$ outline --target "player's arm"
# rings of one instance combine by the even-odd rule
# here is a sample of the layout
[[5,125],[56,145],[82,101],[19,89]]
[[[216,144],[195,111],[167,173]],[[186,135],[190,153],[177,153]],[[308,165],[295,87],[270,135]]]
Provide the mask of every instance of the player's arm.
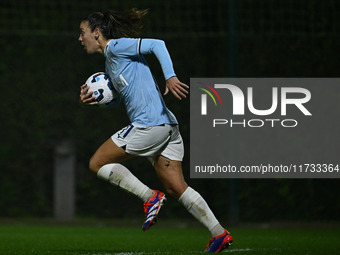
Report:
[[157,58],[161,66],[166,82],[166,89],[164,95],[168,94],[169,91],[171,91],[175,97],[179,99],[185,98],[188,93],[187,89],[190,88],[185,84],[179,81],[175,74],[171,58],[169,53],[165,45],[164,41],[160,40],[152,39],[140,39],[139,50],[139,54],[154,54]]

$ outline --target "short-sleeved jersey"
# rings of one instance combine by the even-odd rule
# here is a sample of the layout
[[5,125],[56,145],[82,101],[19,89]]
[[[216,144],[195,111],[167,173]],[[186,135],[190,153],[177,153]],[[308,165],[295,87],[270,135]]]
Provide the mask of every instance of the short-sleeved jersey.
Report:
[[179,124],[171,111],[165,105],[157,84],[143,55],[144,54],[155,54],[161,64],[165,78],[167,79],[175,75],[170,57],[163,41],[152,39],[119,38],[110,40],[105,48],[104,55],[106,59],[105,66],[106,72],[110,77],[116,90],[126,107],[126,110],[131,123],[140,126],[155,126],[163,124]]

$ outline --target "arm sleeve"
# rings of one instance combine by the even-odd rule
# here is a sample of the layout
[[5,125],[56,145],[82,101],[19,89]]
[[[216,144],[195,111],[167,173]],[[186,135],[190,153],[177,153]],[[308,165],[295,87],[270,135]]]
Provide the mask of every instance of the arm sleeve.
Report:
[[165,41],[154,39],[140,39],[138,53],[141,54],[154,54],[157,58],[160,63],[164,76],[166,80],[176,75],[174,71],[172,61],[168,51],[164,42]]

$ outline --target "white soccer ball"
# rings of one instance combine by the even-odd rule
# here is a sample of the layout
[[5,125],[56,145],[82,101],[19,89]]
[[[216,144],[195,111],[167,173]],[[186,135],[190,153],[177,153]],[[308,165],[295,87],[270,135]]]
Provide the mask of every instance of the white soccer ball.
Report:
[[106,106],[116,99],[117,95],[113,87],[113,85],[109,77],[106,73],[102,72],[98,72],[90,76],[87,80],[85,84],[85,88],[89,86],[89,89],[87,93],[93,92],[93,97],[95,97],[95,101],[98,102],[99,107],[100,106]]

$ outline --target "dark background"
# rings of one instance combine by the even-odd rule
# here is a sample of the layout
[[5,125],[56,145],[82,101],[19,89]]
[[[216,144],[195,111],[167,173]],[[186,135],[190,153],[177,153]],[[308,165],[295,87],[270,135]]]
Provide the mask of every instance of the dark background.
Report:
[[[0,2],[0,46],[1,50],[0,73],[1,98],[0,103],[0,217],[53,217],[53,156],[56,145],[64,139],[71,139],[75,143],[77,159],[76,178],[76,216],[81,217],[115,218],[124,217],[142,217],[142,207],[139,200],[96,178],[88,169],[88,160],[98,146],[117,130],[129,123],[123,106],[113,110],[93,109],[83,109],[78,105],[79,88],[93,72],[104,71],[104,58],[100,55],[86,55],[78,41],[80,20],[91,12],[109,9],[124,10],[132,7],[149,9],[142,36],[164,39],[173,60],[176,73],[180,80],[188,84],[190,77],[339,77],[340,13],[340,2],[335,0],[266,0],[256,1],[250,0],[228,1],[216,0],[134,1],[130,0],[110,1],[78,1],[60,0],[22,1],[13,0]],[[218,218],[228,223],[230,199],[234,197],[240,222],[300,221],[338,221],[338,213],[340,208],[339,183],[338,179],[244,179],[234,182],[224,179],[189,179],[189,100],[179,101],[169,94],[165,99],[168,106],[178,118],[186,148],[186,154],[183,164],[184,173],[189,184],[201,193],[208,202]],[[135,159],[125,164],[133,173],[152,188],[162,188],[147,159]],[[161,216],[165,218],[189,217],[188,213],[171,197]],[[146,56],[160,87],[164,89],[164,79],[157,60],[152,56]]]

